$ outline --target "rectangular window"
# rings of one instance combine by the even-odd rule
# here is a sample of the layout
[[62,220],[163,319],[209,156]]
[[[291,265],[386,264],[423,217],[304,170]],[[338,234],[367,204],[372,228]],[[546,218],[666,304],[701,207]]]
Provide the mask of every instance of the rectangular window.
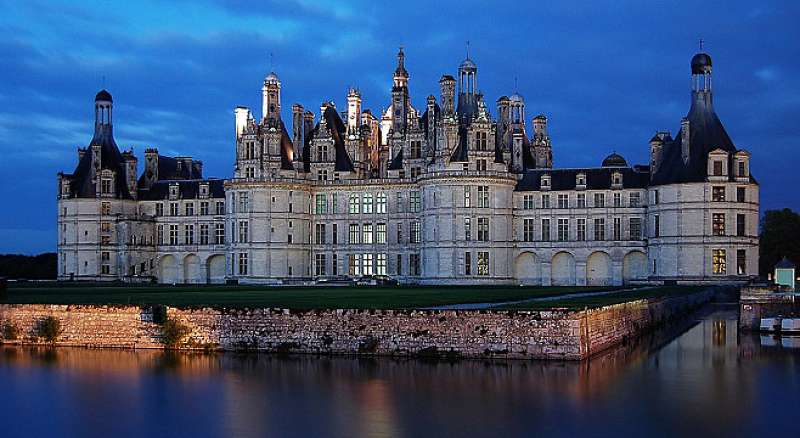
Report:
[[416,159],[421,158],[421,141],[418,141],[414,140],[416,141],[411,141],[410,144],[411,159]]
[[333,193],[331,196],[331,207],[330,211],[333,215],[338,213],[338,198],[337,193]]
[[477,275],[482,276],[489,276],[489,251],[478,251],[477,254]]
[[601,241],[605,240],[605,218],[594,218],[594,240]]
[[617,208],[622,206],[621,197],[621,193],[614,193],[613,196],[613,203],[614,207],[618,207]]
[[247,275],[249,266],[248,261],[248,254],[246,253],[239,253],[238,258],[238,263],[239,275]]
[[637,218],[629,218],[629,240],[641,240],[642,235],[642,231],[641,218],[635,217]]
[[603,193],[595,193],[594,196],[594,207],[596,207],[601,208],[605,206],[605,194]]
[[712,187],[712,201],[717,202],[722,202],[726,200],[725,187],[723,186],[716,186]]
[[225,231],[224,224],[222,223],[215,223],[215,244],[220,245],[225,243]]
[[238,226],[238,242],[244,243],[248,242],[249,238],[249,222],[245,220],[243,221],[239,221]]
[[745,162],[743,161],[738,161],[738,171],[737,175],[738,177],[742,177],[746,176],[746,169]]
[[477,207],[480,208],[487,208],[490,206],[489,197],[489,186],[478,186],[477,189],[478,202]]
[[524,195],[523,198],[523,209],[527,210],[531,210],[534,209],[534,196],[532,195]]
[[101,214],[104,215],[110,215],[112,210],[110,202],[102,202],[101,205]]
[[746,188],[744,187],[737,187],[737,202],[741,203],[746,202]]
[[541,240],[544,241],[550,241],[551,239],[550,226],[550,219],[548,218],[544,218],[540,221],[542,222],[541,233]]
[[403,275],[403,271],[402,266],[403,268],[402,259],[402,254],[397,254],[396,259],[396,271],[397,275]]
[[417,221],[413,221],[412,223],[411,221],[410,238],[410,243],[419,243],[420,241],[420,223]]
[[170,216],[177,216],[178,214],[178,208],[179,206],[177,202],[171,202],[170,205]]
[[712,234],[715,236],[725,236],[725,213],[712,213]]
[[333,225],[332,223],[332,244],[338,244],[338,226],[335,222]]
[[158,216],[163,216],[164,212],[163,205],[162,203],[158,203],[155,205],[156,211],[155,215]]
[[185,215],[188,216],[193,216],[194,214],[194,203],[192,202],[188,202],[190,203],[185,204]]
[[621,238],[621,218],[617,217],[613,218],[613,240],[617,241],[622,239]]
[[355,193],[351,193],[349,196],[349,204],[348,202],[349,207],[348,212],[351,214],[359,214],[360,212],[360,197],[359,195]]
[[636,193],[630,193],[629,198],[629,206],[632,207],[639,207],[640,203],[640,195],[637,191]]
[[337,254],[333,253],[331,259],[331,275],[336,276],[338,275],[338,259]]
[[104,194],[108,194],[112,193],[112,180],[109,178],[105,178],[105,177],[101,179],[101,193]]
[[240,214],[241,213],[245,213],[249,212],[249,193],[245,192],[240,192],[239,195],[238,204]]
[[327,214],[327,198],[325,194],[315,194],[315,214]]
[[586,197],[584,193],[581,193],[577,194],[577,208],[586,208]]
[[715,160],[713,163],[713,176],[722,176],[723,174],[723,162],[719,160]]
[[402,232],[403,224],[400,222],[398,222],[396,228],[396,243],[400,244],[402,241],[403,234]]
[[172,225],[169,225],[169,237],[170,245],[178,245],[178,225],[174,224],[170,224]]
[[361,276],[361,254],[350,254],[348,258],[348,274],[351,276]]
[[543,194],[542,197],[542,208],[545,209],[550,208],[550,195],[548,194]]
[[523,240],[526,242],[531,242],[535,240],[534,219],[523,219]]
[[465,218],[464,219],[464,230],[465,240],[467,241],[471,240],[471,218],[467,217]]
[[209,205],[208,201],[201,201],[200,204],[200,214],[203,215],[208,215],[209,213]]
[[315,256],[315,275],[322,276],[326,275],[326,255],[318,253]]
[[726,250],[722,249],[713,249],[712,252],[712,270],[713,274],[726,274],[727,270],[726,265]]
[[410,275],[417,276],[420,274],[420,261],[419,254],[415,253],[409,255],[409,271]]
[[365,275],[374,275],[373,264],[373,254],[362,254],[362,273]]
[[376,267],[375,271],[376,275],[382,276],[387,275],[387,253],[377,253],[376,256]]
[[164,225],[160,224],[157,227],[157,242],[160,246],[164,244]]
[[576,239],[579,241],[585,241],[586,239],[586,219],[584,218],[580,218],[578,219],[577,220],[577,234]]
[[376,213],[381,214],[385,214],[387,211],[386,207],[387,205],[387,197],[386,193],[382,192],[377,193]]
[[218,215],[224,215],[225,213],[225,205],[224,201],[216,201],[215,206],[215,214]]
[[366,214],[370,214],[373,213],[373,195],[370,193],[364,193],[362,197],[362,212]]
[[477,219],[477,239],[480,241],[489,241],[489,218],[482,217]]
[[373,225],[370,223],[366,223],[362,225],[362,243],[367,244],[372,244],[373,242]]
[[324,224],[315,224],[315,243],[319,245],[327,243],[326,242],[326,225]]
[[409,203],[409,212],[416,213],[420,211],[420,193],[417,189],[410,192]]
[[376,226],[376,238],[375,240],[377,244],[383,244],[387,243],[387,228],[385,223],[378,223]]
[[569,240],[569,219],[563,218],[558,218],[557,221],[557,235],[558,241],[565,241]]
[[209,241],[209,228],[208,224],[201,224],[200,227],[200,244],[203,245],[208,245]]
[[348,239],[349,244],[358,244],[360,239],[360,228],[358,224],[349,224],[349,228]]
[[465,252],[464,257],[464,272],[466,276],[472,275],[472,262],[471,253],[469,252]]
[[746,266],[746,250],[740,249],[736,251],[737,263],[737,275],[747,275]]
[[558,206],[559,209],[565,209],[569,208],[569,199],[567,194],[559,194],[557,198]]
[[654,222],[653,237],[660,237],[660,219],[659,215],[654,215]]
[[746,234],[746,230],[745,215],[743,214],[737,214],[736,223],[737,236],[745,236]]

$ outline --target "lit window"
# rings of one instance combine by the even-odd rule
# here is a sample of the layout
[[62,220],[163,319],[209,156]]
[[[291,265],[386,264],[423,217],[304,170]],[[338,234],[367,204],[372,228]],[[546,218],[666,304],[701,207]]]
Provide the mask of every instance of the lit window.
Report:
[[478,251],[477,254],[477,275],[482,276],[489,276],[489,252],[485,251]]
[[712,234],[715,236],[725,236],[725,213],[712,213]]
[[726,274],[727,271],[726,266],[726,250],[722,249],[713,249],[712,252],[712,270],[713,274]]

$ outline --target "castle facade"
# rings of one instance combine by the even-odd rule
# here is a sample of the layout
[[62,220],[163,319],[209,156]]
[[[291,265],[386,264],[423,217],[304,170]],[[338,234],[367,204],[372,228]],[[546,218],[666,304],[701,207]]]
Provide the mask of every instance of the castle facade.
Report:
[[58,274],[60,279],[143,281],[153,278],[162,283],[306,283],[388,276],[402,283],[459,284],[614,285],[643,281],[738,282],[757,276],[759,187],[750,173],[750,154],[731,141],[712,106],[711,57],[700,52],[691,59],[691,107],[675,133],[657,132],[649,142],[650,163],[630,166],[622,156],[612,153],[596,168],[553,168],[553,149],[545,115],[526,118],[524,99],[518,93],[498,98],[493,116],[477,84],[478,66],[468,57],[460,65],[456,76],[441,76],[439,98],[429,95],[422,106],[411,103],[409,77],[401,48],[392,80],[391,103],[379,114],[363,109],[359,90],[349,89],[345,109],[324,101],[315,113],[298,104],[292,105],[290,125],[282,118],[281,82],[274,72],[263,79],[261,117],[244,107],[235,108],[235,165],[231,179],[204,178],[201,162],[188,157],[167,157],[147,148],[142,173],[137,175],[138,160],[131,150],[120,152],[112,133],[112,96],[103,89],[95,98],[95,134],[87,148],[78,148],[78,165],[72,174],[58,174]]

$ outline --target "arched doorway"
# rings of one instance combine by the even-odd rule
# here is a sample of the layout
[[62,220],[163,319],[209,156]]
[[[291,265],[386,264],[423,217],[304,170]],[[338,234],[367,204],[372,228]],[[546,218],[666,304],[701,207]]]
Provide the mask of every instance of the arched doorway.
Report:
[[207,260],[207,282],[213,284],[221,284],[225,282],[226,268],[225,257],[222,255],[212,255]]
[[626,282],[632,280],[647,279],[647,269],[648,265],[647,261],[647,257],[642,251],[632,251],[625,255],[623,262],[623,281]]
[[164,255],[159,262],[159,279],[161,283],[170,284],[178,283],[180,281],[178,265],[176,258],[172,255]]
[[193,254],[185,256],[183,264],[184,272],[184,283],[190,284],[193,283],[202,283],[205,279],[203,275],[201,275],[200,260],[198,256]]
[[531,252],[523,252],[517,256],[514,266],[514,275],[519,282],[523,284],[540,284],[541,281],[540,266],[539,262],[535,254]]
[[572,286],[576,284],[575,265],[575,259],[572,254],[565,252],[560,252],[555,254],[551,263],[551,283],[555,286]]
[[591,254],[587,260],[586,271],[586,275],[587,285],[592,286],[601,286],[612,284],[611,259],[607,253],[600,251],[598,251]]

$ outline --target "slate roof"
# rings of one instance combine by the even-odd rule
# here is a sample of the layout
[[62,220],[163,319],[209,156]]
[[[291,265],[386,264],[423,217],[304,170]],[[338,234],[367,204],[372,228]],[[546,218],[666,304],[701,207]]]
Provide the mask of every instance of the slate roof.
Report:
[[561,169],[543,169],[527,170],[523,175],[522,179],[518,181],[515,191],[541,191],[541,176],[546,174],[551,176],[550,191],[576,190],[577,175],[583,172],[586,176],[586,190],[610,189],[612,185],[612,174],[619,171],[622,175],[622,187],[627,188],[644,188],[648,186],[650,174],[648,166],[623,167],[616,167]]
[[224,180],[215,178],[204,180],[200,179],[184,180],[160,180],[153,184],[149,190],[141,188],[138,191],[138,199],[143,200],[163,200],[169,198],[169,187],[173,184],[177,183],[179,187],[179,199],[199,199],[199,194],[200,184],[204,182],[209,182],[209,198],[225,198],[224,185]]
[[[351,158],[347,152],[345,144],[346,127],[334,107],[329,105],[322,114],[334,140],[335,154],[335,171],[354,171],[354,167]],[[306,171],[308,171],[310,162],[310,149],[311,141],[319,134],[320,124],[318,121],[310,135],[306,137],[303,159]],[[292,145],[287,133],[286,138],[290,147]],[[283,130],[286,132],[284,126]]]
[[790,260],[786,257],[784,257],[775,265],[775,269],[795,269],[796,265]]
[[70,180],[71,197],[84,198],[96,198],[96,187],[92,179],[92,145],[100,145],[100,153],[101,157],[100,170],[106,169],[115,172],[114,184],[115,188],[115,197],[123,199],[133,199],[125,182],[125,173],[124,160],[115,142],[113,135],[113,126],[109,124],[96,124],[94,136],[73,173],[62,175]]

